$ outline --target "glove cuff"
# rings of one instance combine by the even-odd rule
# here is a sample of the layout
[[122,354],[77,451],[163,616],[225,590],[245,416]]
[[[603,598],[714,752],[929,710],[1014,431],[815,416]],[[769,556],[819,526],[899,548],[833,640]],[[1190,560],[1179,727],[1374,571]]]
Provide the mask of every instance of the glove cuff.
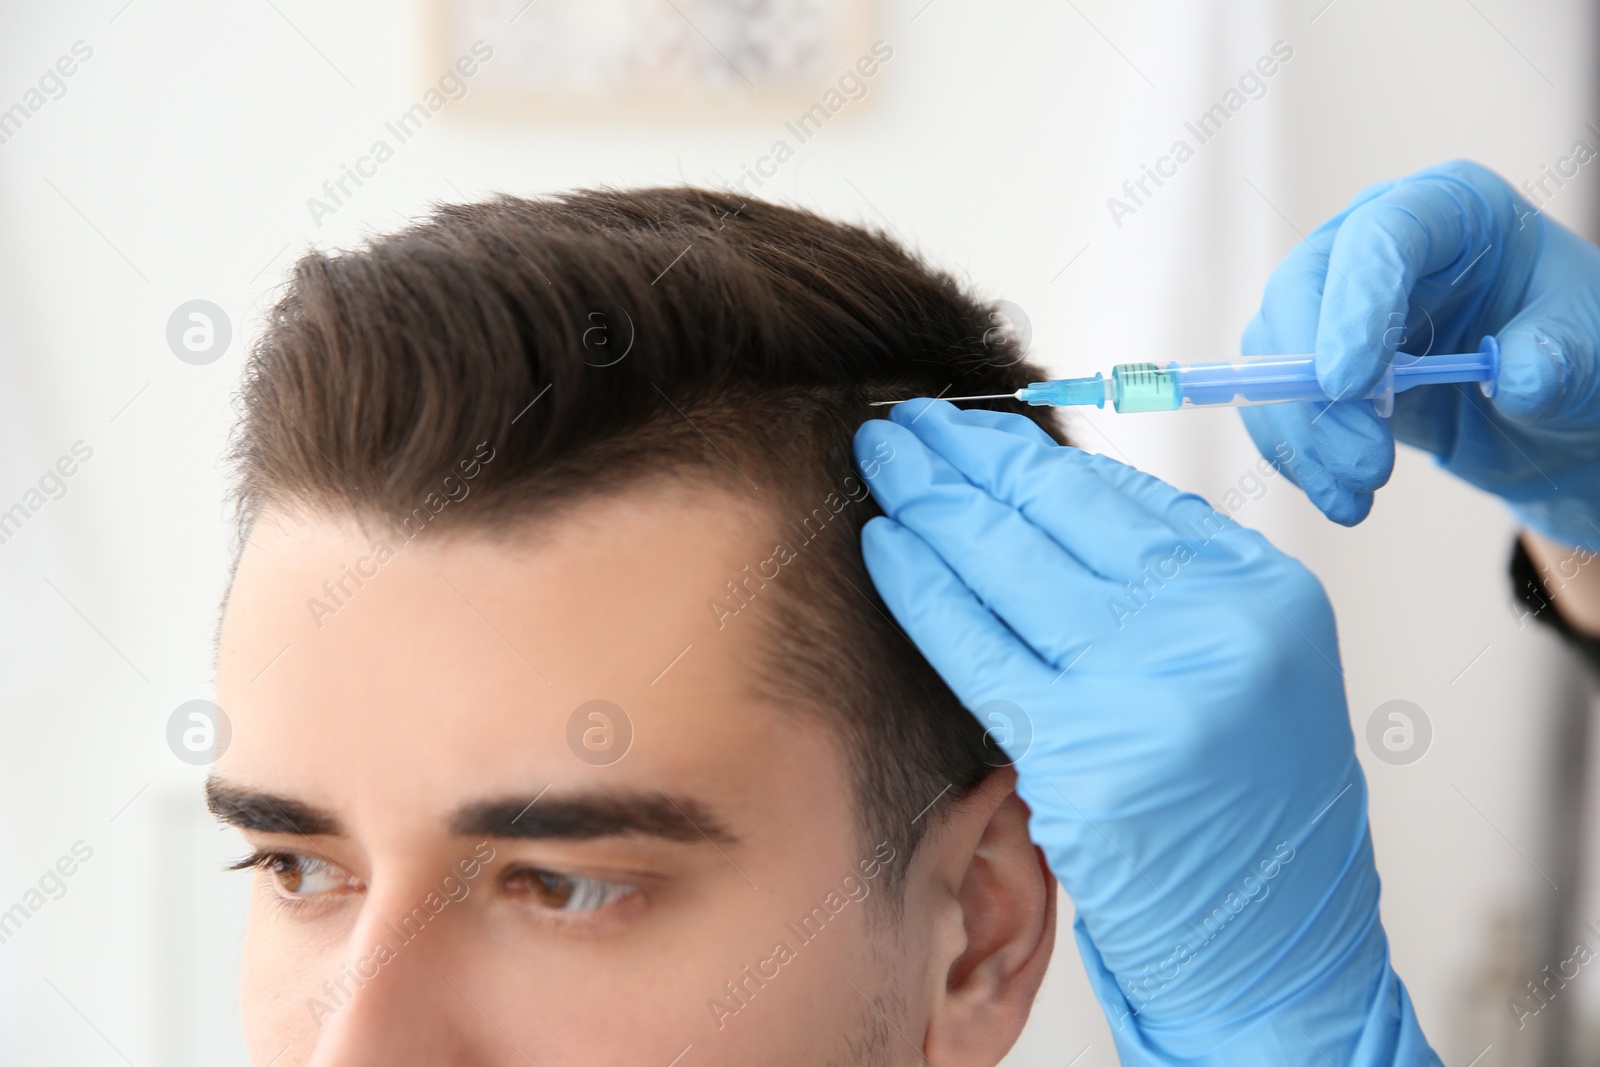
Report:
[[1407,991],[1389,963],[1387,939],[1378,923],[1355,953],[1321,985],[1301,992],[1291,1001],[1273,1004],[1262,997],[1262,1011],[1252,1022],[1236,1031],[1181,1035],[1146,1032],[1101,958],[1080,918],[1072,926],[1088,976],[1110,1024],[1121,1064],[1137,1067],[1243,1067],[1255,1065],[1320,1067],[1330,1062],[1353,1067],[1443,1067],[1423,1035]]

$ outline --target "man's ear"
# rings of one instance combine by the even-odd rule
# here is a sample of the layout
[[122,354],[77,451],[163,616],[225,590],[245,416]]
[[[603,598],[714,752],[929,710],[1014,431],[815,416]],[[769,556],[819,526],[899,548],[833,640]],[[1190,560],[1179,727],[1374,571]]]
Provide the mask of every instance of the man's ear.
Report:
[[1032,843],[1028,831],[1029,809],[1015,793],[1016,772],[1008,768],[995,771],[965,798],[949,808],[927,843],[936,865],[934,886],[944,897],[937,910],[940,927],[931,964],[940,981],[933,989],[923,1050],[927,1059],[940,1067],[994,1067],[1020,1036],[1052,954],[1056,927],[1056,883],[1040,850]]

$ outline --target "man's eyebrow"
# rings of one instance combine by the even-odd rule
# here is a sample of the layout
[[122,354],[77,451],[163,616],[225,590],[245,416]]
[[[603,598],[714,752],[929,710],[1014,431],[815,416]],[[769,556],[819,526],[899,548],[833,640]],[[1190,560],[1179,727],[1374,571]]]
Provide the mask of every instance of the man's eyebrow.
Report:
[[737,842],[737,838],[702,805],[688,797],[674,800],[659,790],[655,793],[618,793],[520,797],[475,803],[460,808],[451,821],[451,831],[459,836],[569,840],[583,840],[626,835],[639,835],[675,841],[709,841],[715,844]]
[[268,833],[298,834],[307,836],[343,834],[343,830],[337,818],[331,813],[292,798],[234,784],[213,775],[206,780],[205,789],[207,807],[216,818],[240,829]]

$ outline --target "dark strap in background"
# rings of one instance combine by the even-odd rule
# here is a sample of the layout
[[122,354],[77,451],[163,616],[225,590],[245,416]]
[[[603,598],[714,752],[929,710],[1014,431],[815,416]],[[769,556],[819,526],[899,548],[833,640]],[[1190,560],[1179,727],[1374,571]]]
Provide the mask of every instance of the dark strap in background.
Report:
[[1535,566],[1519,537],[1514,541],[1510,564],[1510,573],[1514,594],[1533,618],[1554,628],[1593,670],[1600,674],[1600,639],[1577,633],[1550,601],[1549,594]]

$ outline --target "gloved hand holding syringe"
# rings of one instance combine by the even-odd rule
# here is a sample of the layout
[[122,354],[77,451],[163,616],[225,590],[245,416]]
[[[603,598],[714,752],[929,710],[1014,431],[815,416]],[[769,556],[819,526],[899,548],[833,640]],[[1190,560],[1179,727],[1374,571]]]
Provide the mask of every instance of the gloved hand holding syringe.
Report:
[[[1078,948],[1123,1064],[1440,1067],[1391,961],[1333,611],[1323,588],[1303,566],[1202,500],[1110,458],[1062,446],[1018,412],[960,410],[934,400],[865,423],[855,449],[882,512],[863,529],[863,558],[892,616],[974,715],[1008,706],[1030,729],[1008,735],[1031,833],[1074,902]],[[1551,561],[1541,573],[1565,578],[1600,552],[1600,247],[1563,228],[1485,167],[1459,161],[1374,187],[1294,246],[1268,285],[1237,362],[1120,365],[1105,376],[1032,384],[1014,396],[1031,404],[1111,404],[1118,412],[1236,404],[1260,452],[1335,522],[1359,523],[1392,473],[1396,440],[1431,452],[1444,470],[1502,499]],[[1492,334],[1473,355],[1394,355],[1408,335],[1455,353]],[[894,463],[865,465],[891,446]]]
[[[1097,372],[1092,376],[1033,383],[1011,394],[943,398],[948,400],[1017,399],[1034,406],[1104,406],[1109,402],[1117,413],[1176,410],[1186,406],[1220,407],[1304,401],[1373,400],[1375,413],[1386,418],[1392,413],[1394,394],[1422,385],[1477,382],[1485,398],[1495,396],[1501,355],[1495,339],[1488,335],[1476,352],[1429,355],[1394,354],[1387,370],[1371,389],[1360,396],[1330,396],[1318,385],[1315,354],[1242,356],[1234,359],[1192,363],[1127,363],[1114,365],[1109,377]],[[885,401],[874,406],[892,405],[901,401]]]

